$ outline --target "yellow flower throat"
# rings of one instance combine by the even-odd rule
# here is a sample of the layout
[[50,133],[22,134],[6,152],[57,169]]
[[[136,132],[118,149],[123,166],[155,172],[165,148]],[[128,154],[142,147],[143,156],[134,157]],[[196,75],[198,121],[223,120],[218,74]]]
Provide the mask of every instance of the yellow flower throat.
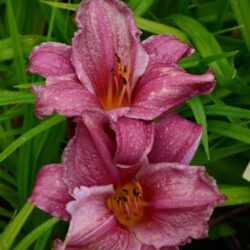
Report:
[[108,198],[107,203],[108,208],[111,210],[121,224],[130,228],[135,226],[144,216],[146,203],[143,199],[143,191],[141,186],[138,181],[134,180],[133,180],[129,183],[128,183],[121,187],[117,188],[113,194]]

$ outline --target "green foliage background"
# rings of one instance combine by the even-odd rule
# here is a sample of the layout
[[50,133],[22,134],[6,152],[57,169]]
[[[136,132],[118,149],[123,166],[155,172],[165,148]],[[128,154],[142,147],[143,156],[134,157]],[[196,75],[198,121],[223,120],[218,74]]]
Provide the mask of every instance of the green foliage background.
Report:
[[[250,226],[247,222],[250,218],[243,212],[249,209],[250,199],[250,183],[242,178],[242,174],[249,161],[250,149],[249,108],[250,104],[250,20],[248,16],[250,12],[250,0],[128,0],[128,4],[134,11],[139,28],[144,31],[143,39],[152,34],[171,33],[183,41],[188,42],[198,51],[190,57],[181,60],[180,65],[188,71],[194,73],[201,73],[206,71],[208,67],[212,67],[217,77],[217,86],[214,92],[208,96],[194,98],[179,108],[178,112],[189,119],[194,119],[204,127],[202,142],[192,164],[205,165],[209,173],[217,179],[221,192],[227,195],[228,199],[224,207],[218,208],[211,222],[210,240],[229,236],[238,238],[243,247],[241,232],[250,230]],[[61,154],[68,139],[65,130],[65,118],[56,115],[42,120],[35,118],[33,109],[34,95],[29,91],[32,85],[44,84],[44,79],[27,73],[28,57],[32,48],[42,42],[51,41],[57,41],[69,44],[76,28],[74,21],[75,11],[79,2],[75,0],[62,2],[56,1],[21,0],[0,0],[0,232],[0,250],[12,249],[21,250],[29,249],[40,250],[53,248],[53,239],[57,237],[63,238],[67,225],[57,219],[45,214],[26,202],[31,192],[34,182],[35,175],[42,166],[49,163],[60,162]],[[198,244],[194,244],[192,249],[204,249]]]

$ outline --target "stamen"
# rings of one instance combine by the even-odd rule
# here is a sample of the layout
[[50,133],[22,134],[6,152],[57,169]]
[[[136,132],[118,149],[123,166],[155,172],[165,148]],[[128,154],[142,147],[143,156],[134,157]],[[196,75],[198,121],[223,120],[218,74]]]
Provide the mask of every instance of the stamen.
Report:
[[113,70],[111,70],[115,84],[116,89],[117,91],[119,87],[118,86],[118,80],[115,72],[113,68],[111,69]]
[[127,83],[128,83],[126,78],[122,76],[121,77],[121,78],[125,86]]
[[121,107],[125,92],[126,92],[126,86],[123,86],[121,93],[118,100],[118,107]]
[[117,62],[117,63],[121,64],[121,59],[118,55],[117,53],[113,54],[115,55]]
[[112,104],[113,92],[113,88],[112,84],[109,84],[108,86],[107,101],[107,108],[110,109],[112,108]]
[[109,110],[115,108],[130,106],[132,93],[131,88],[129,81],[129,70],[127,66],[128,65],[123,66],[121,58],[117,53],[114,54],[116,61],[116,66],[113,68],[111,68],[111,73],[112,77],[111,80],[108,85],[107,91],[100,99],[104,109]]
[[139,183],[138,181],[133,180],[129,183],[128,183],[122,187],[116,189],[114,193],[108,198],[107,203],[108,208],[113,212],[117,219],[121,224],[126,226],[130,228],[136,225],[144,216],[144,210],[146,205],[147,205],[145,201],[143,201],[143,195],[142,188]]
[[131,103],[132,92],[130,84],[127,84],[126,87],[126,91],[128,98],[129,103]]

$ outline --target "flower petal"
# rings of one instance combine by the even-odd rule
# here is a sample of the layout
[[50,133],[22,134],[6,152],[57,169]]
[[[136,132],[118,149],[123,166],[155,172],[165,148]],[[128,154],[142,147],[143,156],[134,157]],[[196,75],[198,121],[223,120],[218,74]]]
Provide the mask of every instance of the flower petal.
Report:
[[110,117],[111,117],[113,121],[117,121],[120,117],[126,117],[127,113],[128,113],[130,108],[128,107],[121,107],[123,108],[119,108],[108,110],[106,110],[106,111]]
[[155,134],[154,143],[151,151],[148,157],[150,163],[170,162],[174,162],[188,164],[191,160],[199,144],[202,134],[202,127],[194,123],[183,118],[175,113],[170,113],[163,118],[159,123],[156,123],[155,130]]
[[69,220],[70,216],[66,209],[66,204],[73,199],[69,194],[67,185],[63,181],[63,166],[60,164],[50,164],[52,165],[47,165],[42,168],[37,175],[35,185],[32,193],[28,201],[44,211],[48,212],[54,216],[59,217],[65,220]]
[[215,78],[213,73],[209,70],[206,74],[198,75],[191,75],[185,72],[176,66],[167,66],[163,64],[152,64],[147,70],[136,86],[132,102],[132,106],[128,115],[128,117],[150,120],[155,118],[164,112],[176,107],[195,95],[202,95],[210,93],[213,89],[215,85]]
[[[152,246],[144,245],[142,245],[140,250],[158,250]],[[160,250],[179,250],[178,246],[172,246],[170,247],[161,247]]]
[[108,86],[113,82],[112,69],[117,69],[117,58],[114,54],[118,55],[121,60],[122,65],[125,66],[130,74],[129,81],[133,86],[139,77],[143,74],[148,62],[148,56],[141,44],[139,40],[140,33],[135,24],[132,12],[127,8],[125,4],[117,0],[104,1],[96,0],[89,0],[79,5],[76,19],[79,29],[72,42],[72,62],[76,70],[78,76],[82,83],[91,91],[96,93],[100,97],[107,93]]
[[132,233],[124,227],[120,226],[112,214],[107,208],[106,203],[107,199],[113,191],[112,184],[107,186],[91,187],[92,188],[83,187],[74,190],[74,196],[76,200],[69,203],[67,209],[70,213],[72,218],[70,224],[67,236],[63,244],[56,244],[56,250],[65,250],[63,249],[72,250],[79,250],[83,249],[90,250],[94,249],[111,250],[121,249],[122,250],[132,249],[139,250],[141,244],[137,241]]
[[131,165],[139,163],[145,160],[152,146],[154,137],[154,123],[146,123],[142,121],[133,119],[125,118],[121,118],[116,122],[112,122],[111,127],[115,131],[116,135],[116,140],[117,148],[114,160],[117,164],[126,165]]
[[30,65],[28,69],[30,73],[35,73],[41,75],[46,78],[50,76],[59,76],[73,73],[75,72],[70,60],[71,56],[71,47],[64,44],[53,42],[49,42],[47,43],[43,43],[32,50],[30,57]]
[[99,102],[95,96],[87,91],[74,77],[74,75],[66,75],[68,76],[54,77],[49,77],[47,80],[46,85],[42,86],[37,86],[33,87],[33,92],[35,92],[37,96],[35,104],[36,115],[40,118],[44,117],[46,115],[50,115],[54,112],[71,117],[76,116],[80,116],[82,112],[86,107],[91,108],[100,108]]
[[[117,164],[121,167],[131,167],[145,161],[153,143],[154,133],[154,125],[145,123],[142,121],[126,118],[121,118],[115,122],[108,116],[106,112],[94,110],[87,110],[82,113],[81,121],[78,119],[76,132],[75,135],[68,145],[64,153],[65,179],[71,190],[75,187],[83,186],[101,185],[105,185],[109,183],[113,183],[119,185],[127,175],[125,171],[121,171],[113,164]],[[132,169],[133,174],[137,169],[136,167]]]
[[119,176],[118,171],[113,162],[113,156],[115,148],[115,144],[113,132],[109,127],[109,120],[105,113],[96,111],[87,111],[83,113],[82,119],[77,122],[75,135],[71,140],[65,150],[63,159],[65,167],[65,174],[64,172],[65,181],[69,186],[71,191],[76,187],[85,186],[104,185],[112,183],[119,183]]
[[162,163],[160,164],[151,164],[143,166],[139,171],[136,176],[145,191],[145,198],[149,205],[145,219],[142,223],[138,224],[134,230],[138,239],[143,240],[145,244],[152,245],[156,248],[183,244],[190,241],[192,238],[196,239],[206,237],[208,229],[207,222],[215,206],[225,201],[225,197],[219,194],[218,188],[216,186],[215,182],[212,178],[205,174],[203,167],[191,167],[183,165],[171,163]]
[[169,64],[176,63],[183,57],[185,57],[191,55],[194,51],[195,50],[188,45],[189,44],[183,43],[172,35],[153,35],[143,41],[143,46],[148,54],[150,55],[150,62],[156,62],[156,61]]

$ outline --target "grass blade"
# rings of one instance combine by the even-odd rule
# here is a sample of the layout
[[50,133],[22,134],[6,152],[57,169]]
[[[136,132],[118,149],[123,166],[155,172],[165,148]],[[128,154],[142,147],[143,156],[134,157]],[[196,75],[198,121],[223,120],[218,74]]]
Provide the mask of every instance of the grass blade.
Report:
[[195,156],[194,161],[192,161],[192,164],[197,165],[197,164],[202,165],[216,161],[236,154],[250,150],[250,145],[243,143],[234,143],[233,145],[227,146],[222,147],[214,149],[210,149],[210,157],[209,161],[206,157],[204,152],[202,152],[198,151]]
[[237,205],[250,203],[250,186],[244,186],[240,187],[234,186],[230,186],[228,187],[222,187],[220,188],[220,192],[227,196],[227,200],[226,203],[222,204],[222,206]]
[[17,198],[17,194],[15,190],[6,185],[2,183],[0,183],[0,197],[7,201],[13,208],[17,208],[18,206]]
[[0,153],[0,162],[2,161],[10,155],[18,148],[31,139],[42,132],[59,123],[64,121],[65,119],[66,118],[56,115],[44,121],[35,127],[31,129],[25,133],[17,139],[10,144],[5,150]]
[[0,236],[0,249],[3,250],[7,250],[11,249],[12,245],[14,242],[18,234],[26,221],[31,213],[33,211],[34,207],[32,204],[26,203],[23,207],[15,217],[8,225]]
[[245,42],[249,51],[250,51],[250,22],[249,15],[250,5],[250,1],[248,0],[230,0],[230,2],[231,6],[239,25],[240,25],[241,28],[240,28]]
[[29,248],[36,240],[50,229],[58,222],[59,222],[59,219],[57,218],[51,218],[36,228],[24,238],[22,240],[14,249],[15,250],[25,250]]
[[189,41],[188,40],[187,36],[181,31],[177,29],[167,25],[156,22],[149,20],[137,16],[135,17],[137,25],[140,29],[156,34],[174,34],[176,37],[185,42]]
[[14,104],[34,103],[34,94],[29,92],[24,92],[10,91],[6,90],[4,91],[0,91],[0,106]]
[[214,133],[237,140],[250,144],[250,129],[248,129],[236,124],[231,124],[223,121],[211,120],[209,121],[208,122],[208,130],[209,130]]
[[0,216],[5,216],[3,217],[11,218],[12,216],[12,212],[11,212],[8,210],[1,207],[0,208]]
[[154,2],[154,0],[140,1],[142,0],[130,0],[128,4],[129,7],[133,10],[134,14],[138,16],[142,16],[152,5]]
[[205,113],[204,108],[201,101],[200,101],[199,97],[195,97],[193,98],[187,102],[187,103],[191,109],[198,124],[201,124],[203,129],[202,140],[203,145],[208,159],[210,159],[209,150],[208,140],[207,127],[207,122]]
[[26,79],[26,73],[24,63],[23,53],[19,35],[17,30],[16,23],[14,15],[13,8],[11,0],[6,0],[7,5],[7,9],[9,28],[12,40],[13,46],[12,46],[14,51],[15,65],[16,72],[19,82],[27,82]]
[[205,107],[205,111],[207,115],[227,116],[230,117],[243,118],[250,119],[250,110],[245,109],[231,106],[227,106],[209,105]]
[[44,1],[40,1],[40,2],[56,8],[58,8],[71,11],[76,11],[77,9],[78,4],[64,3],[56,2]]
[[[224,52],[215,38],[212,33],[207,30],[203,25],[196,20],[188,16],[180,15],[174,15],[169,18],[169,22],[172,22],[179,27],[188,34],[190,38],[193,42],[203,58],[206,58],[215,54],[220,54]],[[243,85],[245,89],[246,84],[236,75],[236,70],[230,63],[227,58],[223,58],[218,61],[215,61],[209,64],[214,70],[218,79],[220,84],[225,87],[231,87],[235,91],[244,92]],[[238,82],[237,86],[234,82]],[[246,89],[249,90],[249,88]]]

